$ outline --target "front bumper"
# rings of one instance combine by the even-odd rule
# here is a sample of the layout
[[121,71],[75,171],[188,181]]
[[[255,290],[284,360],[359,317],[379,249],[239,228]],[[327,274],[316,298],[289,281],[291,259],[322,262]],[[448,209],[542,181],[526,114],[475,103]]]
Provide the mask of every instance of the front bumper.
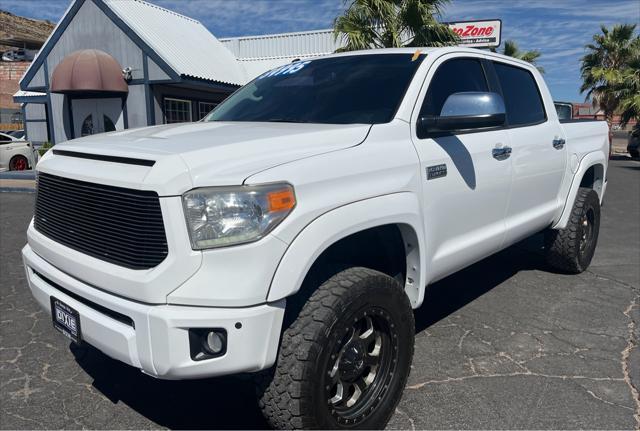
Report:
[[[140,369],[147,374],[164,379],[187,379],[256,371],[270,367],[275,361],[286,300],[251,307],[237,308],[223,308],[171,305],[151,305],[125,299],[102,291],[64,273],[40,257],[27,244],[22,251],[29,287],[41,307],[50,313],[50,297],[54,296],[79,312],[83,339],[109,356]],[[191,360],[188,328],[224,328],[228,334],[226,353],[220,357],[197,361]],[[118,315],[126,316],[130,321],[113,317]]]

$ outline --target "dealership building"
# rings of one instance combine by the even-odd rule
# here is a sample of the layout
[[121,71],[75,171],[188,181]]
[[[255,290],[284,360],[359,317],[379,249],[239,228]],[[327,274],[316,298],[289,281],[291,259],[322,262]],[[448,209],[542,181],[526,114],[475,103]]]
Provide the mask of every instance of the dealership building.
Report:
[[[145,126],[199,120],[237,88],[265,71],[291,62],[299,58],[326,55],[340,47],[331,29],[314,31],[218,39],[196,20],[141,0],[73,0],[59,22],[20,81],[20,90],[14,96],[14,102],[21,103],[27,139],[35,143],[56,143],[91,134]],[[487,26],[494,26],[493,39],[499,44],[500,21],[487,21]],[[486,44],[487,33],[480,35]]]
[[199,120],[238,87],[266,70],[288,63],[297,58],[322,55],[333,52],[337,47],[331,30],[226,39],[218,40],[198,21],[140,0],[74,0],[20,81],[20,90],[14,96],[14,101],[21,103],[27,139],[36,143],[49,142],[55,143],[95,133],[152,125]]

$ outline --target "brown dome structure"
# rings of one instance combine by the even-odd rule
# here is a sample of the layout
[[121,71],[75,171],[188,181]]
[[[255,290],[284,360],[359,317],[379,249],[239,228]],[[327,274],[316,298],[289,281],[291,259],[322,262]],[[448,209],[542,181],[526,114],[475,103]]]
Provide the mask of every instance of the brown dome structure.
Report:
[[128,86],[123,77],[121,65],[110,55],[100,50],[94,49],[87,49],[74,52],[68,55],[57,65],[52,74],[50,92],[67,94],[80,93],[128,93]]

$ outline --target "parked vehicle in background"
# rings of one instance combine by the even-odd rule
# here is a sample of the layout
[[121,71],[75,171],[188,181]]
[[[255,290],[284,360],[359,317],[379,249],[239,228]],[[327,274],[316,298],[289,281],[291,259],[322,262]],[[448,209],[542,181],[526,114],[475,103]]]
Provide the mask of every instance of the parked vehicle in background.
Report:
[[0,171],[4,171],[9,170],[13,171],[20,170],[26,170],[35,167],[36,161],[36,156],[31,143],[16,138],[6,133],[0,133]]
[[554,106],[556,110],[559,120],[569,120],[573,119],[573,104],[569,102],[560,102],[554,101]]
[[19,130],[14,130],[6,133],[8,134],[15,138],[19,140],[24,140],[25,135],[25,131],[21,129]]
[[640,123],[636,123],[636,124],[630,132],[629,131],[627,150],[632,158],[640,158]]
[[26,61],[30,61],[34,58],[36,51],[20,48],[9,50],[3,53],[2,58],[3,61],[11,62]]
[[289,64],[265,73],[238,90],[198,123],[176,124],[95,135],[55,145],[39,162],[35,214],[23,252],[28,283],[37,302],[52,315],[52,325],[75,342],[86,342],[152,376],[165,379],[190,379],[237,373],[255,373],[262,410],[272,426],[280,428],[383,428],[396,409],[411,367],[415,332],[413,310],[424,302],[426,286],[542,230],[547,260],[556,269],[573,275],[587,269],[593,256],[599,234],[600,204],[607,187],[607,124],[597,121],[561,123],[540,72],[528,62],[480,50],[450,47],[384,49],[337,54]]
[[10,133],[13,131],[8,131],[6,132],[0,132],[0,142],[20,141],[22,141],[22,139],[15,137]]

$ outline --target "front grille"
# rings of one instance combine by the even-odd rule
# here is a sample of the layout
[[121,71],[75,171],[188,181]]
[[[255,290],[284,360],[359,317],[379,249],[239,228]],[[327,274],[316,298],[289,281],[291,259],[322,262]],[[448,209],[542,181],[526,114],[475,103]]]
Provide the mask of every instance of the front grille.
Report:
[[93,257],[131,269],[148,269],[156,266],[166,258],[168,250],[159,199],[155,192],[135,190],[91,183],[40,173],[38,177],[34,223],[35,229],[56,242]]

